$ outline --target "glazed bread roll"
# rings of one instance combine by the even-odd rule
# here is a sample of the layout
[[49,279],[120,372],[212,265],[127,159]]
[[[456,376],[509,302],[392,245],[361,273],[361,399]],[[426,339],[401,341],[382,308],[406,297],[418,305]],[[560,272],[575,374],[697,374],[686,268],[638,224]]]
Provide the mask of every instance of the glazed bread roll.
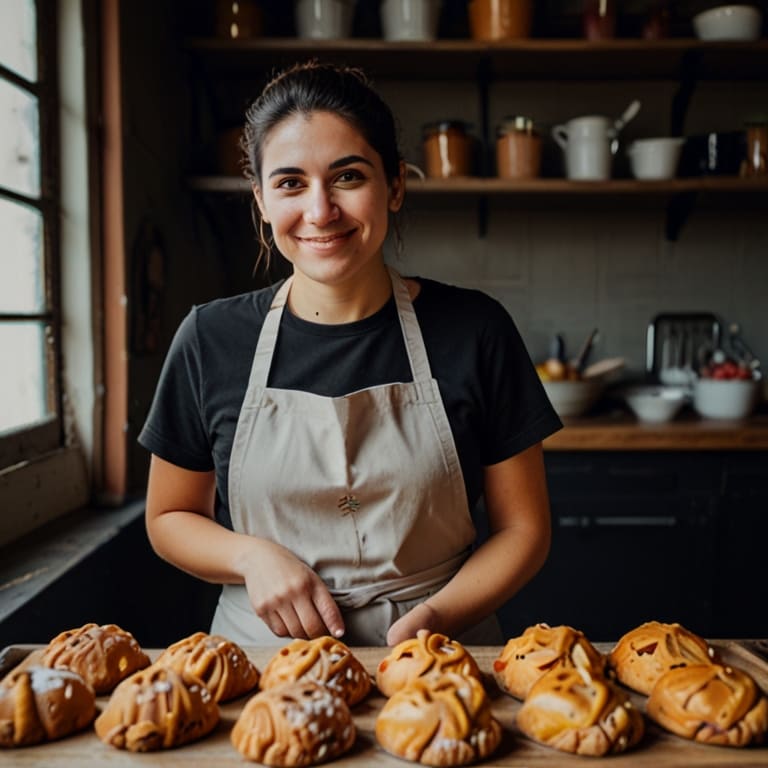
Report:
[[602,655],[581,632],[565,625],[551,627],[544,623],[539,623],[526,629],[523,634],[508,641],[493,664],[493,675],[501,690],[519,699],[524,699],[532,686],[544,673],[554,668],[573,667],[579,666],[588,669],[591,674],[602,674],[605,667],[605,661]]
[[536,741],[562,751],[581,755],[596,756],[622,752],[637,744],[644,732],[644,721],[641,713],[632,705],[627,694],[601,675],[592,675],[583,667],[560,667],[547,672],[534,684],[517,714],[517,723],[523,733]]
[[258,684],[260,675],[258,670],[239,645],[219,635],[210,635],[203,632],[198,632],[169,646],[156,660],[157,664],[170,667],[182,674],[186,673],[198,678],[205,684],[216,702],[226,701],[242,695],[251,690]]
[[432,766],[455,766],[468,764],[488,757],[497,747],[501,738],[501,725],[492,717],[490,704],[482,683],[474,677],[451,672],[435,672],[426,676],[416,678],[392,695],[380,711],[375,724],[376,738],[383,749],[398,757]]
[[89,623],[81,627],[63,632],[53,638],[44,650],[41,660],[42,665],[52,668],[69,670],[78,674],[93,687],[97,695],[109,693],[124,679],[133,673],[148,666],[151,661],[130,633],[113,624],[101,625]]
[[666,729],[679,736],[708,744],[742,747],[754,743],[762,743],[768,730],[768,701],[751,677],[743,670],[718,664],[699,664],[669,670],[659,678],[651,693],[647,703],[647,712],[650,718]]
[[452,672],[473,677],[482,682],[482,676],[476,661],[464,646],[442,634],[431,632],[425,629],[417,631],[417,637],[408,639],[396,645],[385,658],[380,661],[375,674],[377,686],[383,695],[389,697],[414,680],[432,673]]
[[316,681],[302,680],[261,691],[250,698],[239,716],[231,733],[231,743],[246,759],[271,766],[306,766],[334,759],[351,749],[356,737],[356,731],[349,708],[339,692]]
[[310,640],[296,639],[278,651],[263,670],[260,684],[262,691],[289,682],[304,680],[313,680],[331,688],[342,697],[350,707],[354,706],[365,698],[371,689],[371,678],[361,663],[344,643],[329,636],[324,636]]
[[39,667],[29,667],[5,676],[0,687],[0,747],[20,747],[58,739],[87,727],[95,716],[95,692],[78,674],[69,671]]
[[102,741],[119,749],[126,749],[133,752],[145,752],[175,747],[198,739],[209,733],[219,722],[218,706],[203,682],[196,678],[178,673],[173,669],[156,664],[127,678],[115,689],[105,709],[95,721],[95,731]]
[[677,623],[669,624],[652,621],[643,624],[627,633],[620,639],[609,655],[609,666],[615,673],[618,680],[628,687],[645,695],[649,695],[659,677],[670,669],[695,664],[705,664],[717,661],[715,652],[704,639],[686,629]]

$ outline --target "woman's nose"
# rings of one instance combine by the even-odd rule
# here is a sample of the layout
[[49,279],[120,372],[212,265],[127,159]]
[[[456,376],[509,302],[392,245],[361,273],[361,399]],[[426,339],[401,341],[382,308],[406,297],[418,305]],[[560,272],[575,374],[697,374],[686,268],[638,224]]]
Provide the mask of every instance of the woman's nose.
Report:
[[305,221],[316,226],[323,226],[333,222],[339,217],[340,213],[338,206],[335,204],[329,192],[325,187],[319,185],[311,190],[308,207],[305,212]]

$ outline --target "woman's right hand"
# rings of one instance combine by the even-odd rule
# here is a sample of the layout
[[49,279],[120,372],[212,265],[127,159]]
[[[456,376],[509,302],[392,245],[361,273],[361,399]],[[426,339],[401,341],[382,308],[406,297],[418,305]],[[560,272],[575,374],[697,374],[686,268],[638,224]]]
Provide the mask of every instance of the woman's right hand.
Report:
[[257,544],[244,555],[239,565],[252,606],[257,615],[276,636],[308,639],[329,634],[339,638],[344,634],[345,628],[340,610],[323,581],[314,571],[287,549],[273,542],[260,539]]

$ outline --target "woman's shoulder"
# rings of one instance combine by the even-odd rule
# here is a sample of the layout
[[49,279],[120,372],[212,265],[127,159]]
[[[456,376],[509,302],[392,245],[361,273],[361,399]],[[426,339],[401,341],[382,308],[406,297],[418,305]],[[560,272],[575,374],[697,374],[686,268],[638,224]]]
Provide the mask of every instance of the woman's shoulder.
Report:
[[418,314],[423,314],[430,317],[438,317],[449,323],[469,323],[478,328],[497,323],[508,323],[511,318],[505,307],[495,298],[478,289],[455,285],[423,277],[413,277],[420,285],[420,290],[414,305]]

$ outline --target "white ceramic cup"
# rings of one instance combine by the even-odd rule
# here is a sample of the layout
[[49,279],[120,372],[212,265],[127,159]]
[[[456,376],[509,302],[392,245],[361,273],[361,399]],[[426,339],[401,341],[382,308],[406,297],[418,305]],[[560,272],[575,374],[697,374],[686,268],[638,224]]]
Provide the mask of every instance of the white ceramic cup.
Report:
[[381,14],[382,30],[384,39],[390,41],[427,41],[436,39],[440,11],[442,4],[441,0],[383,0],[380,10]]
[[684,139],[676,137],[653,138],[639,139],[631,143],[627,150],[631,170],[635,179],[650,180],[670,179],[676,176],[679,159]]
[[351,32],[354,7],[354,0],[297,0],[295,6],[295,19],[298,36],[302,38],[317,39],[339,39],[349,37]]
[[618,142],[613,120],[602,116],[584,116],[575,118],[562,125],[555,125],[552,130],[552,136],[565,153],[565,166],[567,178],[581,180],[606,180],[611,178],[612,170],[612,159],[618,148]]

